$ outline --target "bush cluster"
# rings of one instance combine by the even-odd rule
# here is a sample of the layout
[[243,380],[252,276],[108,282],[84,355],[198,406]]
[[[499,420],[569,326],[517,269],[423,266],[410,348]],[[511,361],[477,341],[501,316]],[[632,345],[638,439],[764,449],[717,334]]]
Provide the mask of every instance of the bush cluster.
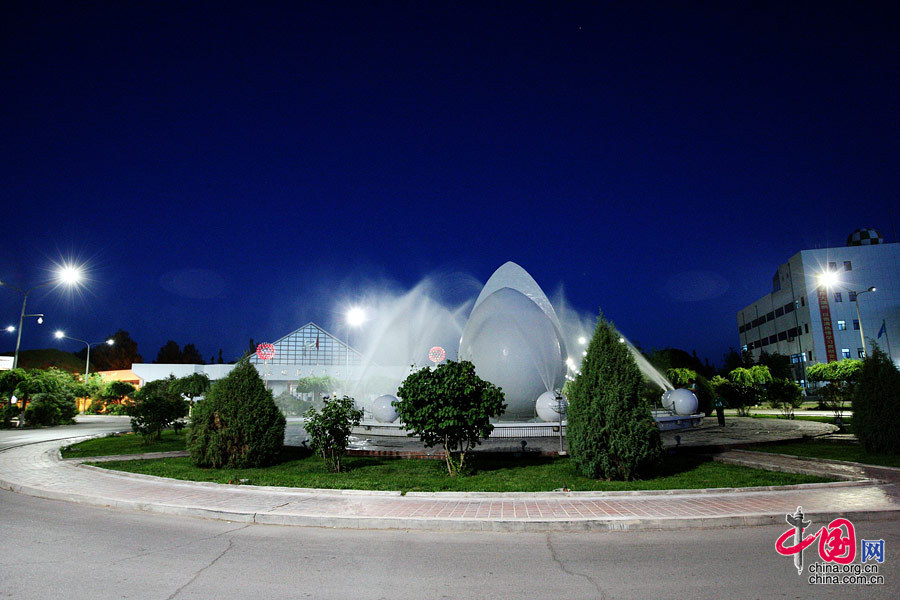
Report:
[[188,449],[192,460],[197,466],[219,468],[225,467],[240,468],[264,466],[277,462],[283,445],[286,422],[255,368],[243,359],[227,376],[214,384],[204,398],[195,405],[192,415]]

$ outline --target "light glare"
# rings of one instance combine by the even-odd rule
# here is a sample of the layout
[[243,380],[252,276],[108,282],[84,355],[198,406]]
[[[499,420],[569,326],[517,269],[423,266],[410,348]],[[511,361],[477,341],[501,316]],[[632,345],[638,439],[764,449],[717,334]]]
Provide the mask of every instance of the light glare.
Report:
[[356,327],[362,324],[365,320],[365,312],[362,308],[358,307],[350,308],[346,314],[346,320],[349,325],[353,327]]
[[60,330],[57,330],[54,334],[54,336],[58,339],[65,337],[64,332]]
[[74,285],[80,283],[83,277],[81,268],[73,265],[63,265],[58,272],[58,278],[60,282],[66,285]]
[[818,281],[819,285],[829,288],[833,287],[839,284],[839,278],[837,272],[833,271],[824,271],[817,276]]

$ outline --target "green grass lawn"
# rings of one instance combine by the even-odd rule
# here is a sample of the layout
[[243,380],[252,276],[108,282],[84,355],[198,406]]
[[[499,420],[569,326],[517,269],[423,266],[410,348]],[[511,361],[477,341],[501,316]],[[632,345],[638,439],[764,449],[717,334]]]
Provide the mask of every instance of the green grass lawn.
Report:
[[339,474],[327,473],[322,459],[296,448],[285,448],[282,463],[266,468],[244,469],[204,469],[193,466],[188,458],[173,458],[96,463],[104,468],[178,479],[224,483],[244,483],[254,485],[315,488],[411,491],[483,491],[502,492],[525,491],[551,491],[565,486],[574,491],[594,490],[603,491],[628,490],[685,489],[719,487],[745,487],[820,482],[827,480],[816,477],[760,470],[713,462],[693,455],[669,455],[654,478],[633,482],[617,482],[597,481],[577,475],[568,457],[517,457],[513,455],[480,455],[472,458],[473,472],[463,477],[447,477],[443,461],[369,457],[349,457],[345,459],[346,471]]
[[115,434],[82,442],[62,449],[61,453],[63,458],[79,458],[95,456],[104,456],[185,450],[187,434],[185,430],[177,434],[173,431],[165,430],[162,436],[162,440],[153,440],[151,444],[146,444],[143,437],[132,433],[122,434]]
[[[816,416],[804,415],[799,411],[795,411],[795,420],[812,421],[831,424],[836,424],[833,416]],[[844,433],[853,433],[852,420],[852,416],[843,416]],[[765,414],[753,414],[751,411],[751,418],[772,419],[784,419],[783,415]],[[731,415],[726,415],[726,419],[729,416],[737,416],[733,414]]]
[[807,440],[756,447],[752,450],[785,454],[796,456],[848,461],[881,466],[900,467],[900,455],[867,454],[861,444],[847,443],[817,439]]

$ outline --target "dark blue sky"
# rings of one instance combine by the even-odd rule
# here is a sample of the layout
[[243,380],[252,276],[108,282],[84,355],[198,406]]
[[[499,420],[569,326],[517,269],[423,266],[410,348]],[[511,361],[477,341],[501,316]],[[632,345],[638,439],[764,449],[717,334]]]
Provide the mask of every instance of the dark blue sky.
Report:
[[[738,341],[734,313],[769,290],[774,269],[799,249],[840,245],[857,226],[873,226],[896,242],[900,152],[898,17],[891,3],[790,3],[689,7],[628,2],[541,6],[529,3],[335,3],[278,5],[207,3],[66,3],[7,3],[2,23],[2,140],[0,182],[4,211],[0,279],[25,287],[43,280],[52,261],[71,256],[89,262],[92,280],[80,295],[36,292],[29,308],[49,315],[45,325],[26,324],[23,347],[54,347],[53,329],[96,342],[120,327],[130,331],[148,362],[167,339],[195,343],[207,358],[222,348],[227,359],[240,354],[250,338],[271,341],[310,320],[334,329],[339,307],[372,283],[406,289],[431,273],[467,273],[483,282],[506,259],[521,263],[550,294],[561,284],[574,307],[593,314],[599,306],[631,338],[646,348],[683,347],[715,362]],[[0,287],[0,319],[16,321],[22,298]],[[478,293],[463,286],[448,297]]]

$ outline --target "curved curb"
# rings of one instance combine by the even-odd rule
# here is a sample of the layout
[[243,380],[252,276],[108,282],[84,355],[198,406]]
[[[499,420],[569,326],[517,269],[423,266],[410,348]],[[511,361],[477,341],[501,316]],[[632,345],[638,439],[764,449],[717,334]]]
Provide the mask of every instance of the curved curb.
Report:
[[[234,522],[332,528],[504,532],[679,530],[781,524],[790,505],[773,512],[729,513],[712,516],[689,515],[637,517],[633,515],[547,518],[499,518],[391,516],[354,514],[300,514],[277,510],[277,506],[262,511],[179,505],[176,500],[162,501],[111,499],[92,494],[67,491],[12,482],[0,478],[0,488],[35,497],[72,502],[88,506],[168,515],[193,517]],[[810,491],[873,485],[871,480],[758,488],[606,492],[554,492],[510,494],[475,492],[421,492],[407,494],[413,498],[451,499],[456,498],[533,499],[586,500],[590,498],[655,497],[708,497],[717,495],[725,498],[746,497],[767,492]],[[61,460],[56,445],[43,452],[57,464],[54,468],[87,469],[101,471],[105,477],[170,481],[171,485],[186,489],[238,489],[253,496],[282,492],[297,494],[297,502],[310,501],[309,496],[331,496],[353,502],[365,502],[365,497],[380,498],[401,496],[399,492],[372,492],[356,490],[312,490],[180,481],[137,474],[128,474]],[[820,522],[841,516],[857,520],[900,519],[900,513],[895,506],[855,510],[809,510],[808,515]]]

